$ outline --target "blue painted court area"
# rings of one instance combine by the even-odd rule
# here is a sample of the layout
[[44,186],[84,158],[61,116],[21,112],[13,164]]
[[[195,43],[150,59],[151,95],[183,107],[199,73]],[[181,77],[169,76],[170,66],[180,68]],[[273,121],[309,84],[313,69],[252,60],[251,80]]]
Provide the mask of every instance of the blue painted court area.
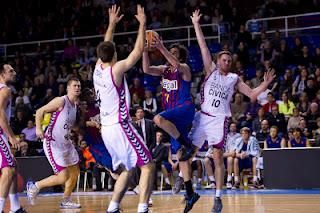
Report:
[[[320,189],[312,189],[304,190],[300,189],[294,190],[270,190],[266,189],[260,190],[253,190],[249,189],[251,190],[223,190],[223,194],[226,196],[245,195],[320,195]],[[75,195],[84,196],[84,195],[88,196],[92,195],[111,196],[113,192],[80,192],[72,194]],[[153,196],[157,196],[172,195],[172,191],[154,191],[152,195]],[[214,192],[213,190],[198,190],[200,191],[196,191],[201,195],[205,195],[212,196]],[[60,196],[63,194],[61,193],[41,193],[40,196],[48,197],[49,196]],[[129,191],[125,194],[131,195],[135,195],[135,193],[131,191]],[[186,192],[182,191],[181,191],[179,195],[182,195]],[[21,192],[21,196],[26,196],[26,194]]]

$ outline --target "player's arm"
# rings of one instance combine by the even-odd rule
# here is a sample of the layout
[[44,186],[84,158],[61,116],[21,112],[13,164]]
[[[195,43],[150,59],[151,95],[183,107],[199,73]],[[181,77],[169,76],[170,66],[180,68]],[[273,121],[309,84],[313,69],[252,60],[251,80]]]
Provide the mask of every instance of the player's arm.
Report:
[[268,70],[264,75],[264,80],[259,86],[254,89],[252,89],[247,85],[239,78],[239,82],[237,84],[238,90],[242,93],[250,98],[253,103],[257,98],[260,93],[266,90],[269,84],[274,80],[275,76],[275,71],[273,70]]
[[203,33],[199,22],[202,15],[201,13],[200,15],[200,10],[198,9],[193,12],[192,16],[190,16],[191,19],[194,26],[195,31],[197,39],[200,49],[204,65],[205,74],[207,75],[210,74],[216,65],[213,63],[210,51],[209,50],[205,41]]
[[[109,20],[109,22],[107,30],[104,37],[104,41],[111,41],[113,40],[113,36],[116,25],[122,18],[123,16],[123,14],[119,16],[120,12],[120,7],[117,8],[117,6],[113,4],[111,8],[108,8]],[[99,64],[103,62],[99,59],[98,58],[97,64]]]
[[64,100],[62,97],[58,97],[56,98],[55,98],[47,104],[37,110],[36,113],[35,122],[36,120],[36,135],[41,139],[45,138],[44,137],[44,134],[42,129],[41,122],[43,119],[45,113],[47,113],[57,111],[64,107]]
[[7,87],[5,87],[0,90],[0,126],[4,132],[8,137],[9,141],[13,147],[19,150],[20,148],[20,141],[17,140],[9,124],[9,122],[7,118],[6,112],[5,110],[9,102],[9,100],[11,97],[11,89]]
[[181,74],[182,72],[182,78],[186,81],[190,81],[191,79],[191,73],[190,69],[188,65],[184,63],[180,63],[180,61],[169,52],[164,46],[162,41],[158,35],[155,35],[154,38],[154,42],[155,40],[154,46],[158,49],[168,62],[170,65],[174,67],[174,69],[178,69]]
[[144,8],[140,6],[142,5],[137,5],[137,15],[135,15],[140,24],[139,25],[138,35],[136,40],[135,45],[133,50],[126,59],[123,60],[118,62],[114,65],[113,70],[116,75],[116,82],[119,83],[118,81],[122,82],[121,81],[123,76],[126,71],[128,70],[138,61],[142,54],[144,49],[145,41],[146,20],[146,15],[145,17]]
[[165,66],[162,65],[158,66],[150,66],[150,61],[148,53],[148,49],[146,48],[144,48],[142,59],[142,64],[143,72],[150,75],[157,76],[161,76],[165,67]]

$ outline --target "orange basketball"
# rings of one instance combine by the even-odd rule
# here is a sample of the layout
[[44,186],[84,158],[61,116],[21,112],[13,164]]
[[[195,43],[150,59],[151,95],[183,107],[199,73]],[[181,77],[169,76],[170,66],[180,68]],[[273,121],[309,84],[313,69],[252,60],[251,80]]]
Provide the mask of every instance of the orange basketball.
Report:
[[150,47],[154,42],[155,35],[159,36],[157,32],[152,30],[147,30],[146,33],[146,43],[149,51],[154,51],[154,48]]

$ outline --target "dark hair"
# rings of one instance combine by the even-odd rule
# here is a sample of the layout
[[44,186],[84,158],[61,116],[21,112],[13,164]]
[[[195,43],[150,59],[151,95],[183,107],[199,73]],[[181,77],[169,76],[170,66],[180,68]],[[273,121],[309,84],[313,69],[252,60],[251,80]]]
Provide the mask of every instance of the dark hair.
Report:
[[179,61],[182,63],[186,63],[187,61],[188,55],[188,51],[186,47],[177,43],[173,43],[175,44],[170,45],[169,49],[176,48],[179,50]]
[[0,74],[4,73],[5,69],[4,68],[4,65],[6,64],[2,63],[0,65]]
[[106,63],[111,62],[113,57],[115,53],[115,44],[111,41],[104,41],[99,44],[97,48],[97,57],[100,58],[103,63]]
[[73,77],[69,79],[67,83],[67,86],[69,86],[73,81],[80,82],[80,80],[78,78],[74,77]]
[[135,113],[140,109],[144,111],[143,107],[139,106],[138,105],[135,109]]

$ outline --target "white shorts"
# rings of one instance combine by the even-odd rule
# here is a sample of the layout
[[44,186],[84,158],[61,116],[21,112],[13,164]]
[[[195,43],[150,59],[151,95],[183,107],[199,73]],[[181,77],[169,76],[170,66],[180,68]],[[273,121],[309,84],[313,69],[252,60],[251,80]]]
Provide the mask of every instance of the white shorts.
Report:
[[[8,141],[8,139],[2,134],[0,134],[0,171],[2,168],[9,167],[15,167],[15,163],[14,156],[12,155]],[[0,127],[0,131],[2,132],[2,130]],[[1,174],[1,170],[0,172]]]
[[191,133],[193,144],[199,148],[201,148],[206,140],[208,141],[208,145],[215,147],[213,148],[223,149],[227,134],[228,124],[228,117],[224,116],[213,116],[202,113],[201,113],[199,117],[199,119],[195,120],[193,124],[194,125],[193,130]]
[[142,138],[137,131],[130,122],[124,122],[106,126],[102,126],[101,131],[102,138],[107,149],[111,156],[113,169],[114,171],[117,170],[120,165],[123,165],[128,171],[137,166],[140,167],[149,163],[152,159],[151,155]]
[[52,167],[55,174],[57,174],[66,168],[70,166],[72,166],[78,164],[79,160],[79,156],[74,146],[71,142],[69,143],[60,143],[57,141],[44,139],[43,144],[44,151],[47,158]]

